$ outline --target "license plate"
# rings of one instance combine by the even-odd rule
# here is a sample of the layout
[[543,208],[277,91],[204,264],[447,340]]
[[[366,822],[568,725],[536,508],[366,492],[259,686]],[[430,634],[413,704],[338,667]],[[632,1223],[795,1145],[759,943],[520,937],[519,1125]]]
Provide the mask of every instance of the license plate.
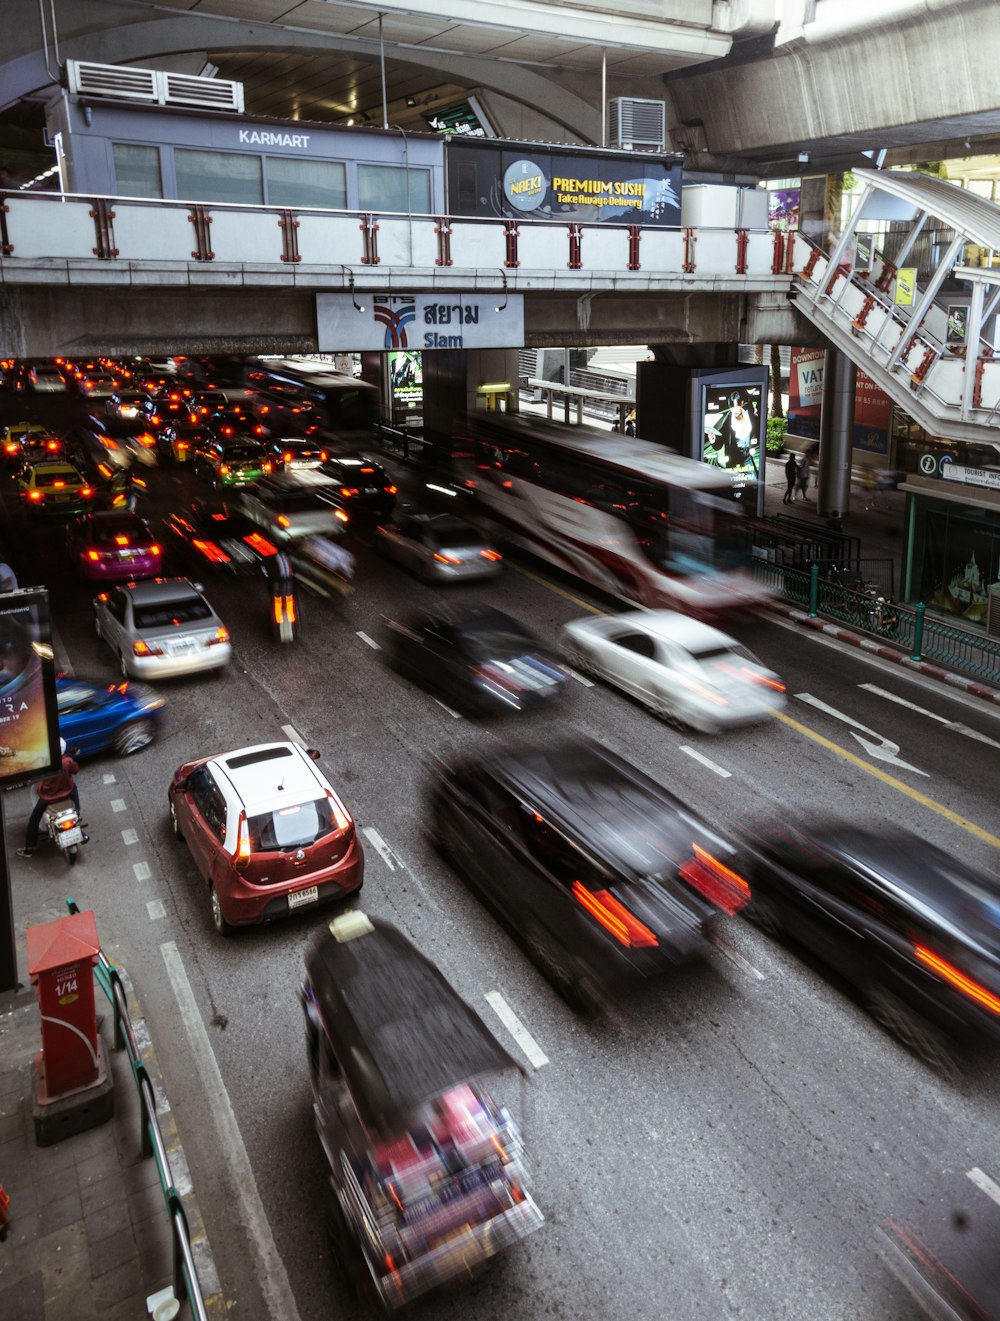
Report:
[[81,844],[83,836],[81,826],[75,826],[68,830],[59,832],[58,839],[60,845],[66,846]]
[[294,892],[288,894],[288,903],[289,909],[293,909],[314,903],[318,901],[318,886],[313,886]]

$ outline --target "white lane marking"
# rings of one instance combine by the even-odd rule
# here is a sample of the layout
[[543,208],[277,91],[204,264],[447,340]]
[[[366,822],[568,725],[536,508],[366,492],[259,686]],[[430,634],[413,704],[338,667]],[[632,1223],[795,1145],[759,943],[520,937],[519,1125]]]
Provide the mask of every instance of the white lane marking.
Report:
[[304,739],[294,726],[290,724],[282,725],[282,729],[289,741],[294,743],[303,748],[307,746]]
[[[852,727],[852,736],[856,739],[871,757],[926,777],[927,773],[907,763],[898,757],[899,745],[808,693],[800,693],[795,695],[797,699],[815,708]],[[854,732],[861,729],[862,734]],[[870,735],[868,739],[862,735]]]
[[136,830],[129,828],[131,829],[126,829],[121,832],[123,843],[128,846],[135,845],[138,841],[138,834]]
[[459,720],[462,716],[437,698],[433,700],[445,711],[453,717]]
[[134,876],[137,882],[142,882],[151,878],[151,870],[149,866],[146,862],[133,863]]
[[687,745],[680,745],[680,750],[705,766],[723,778],[731,778],[731,773],[715,763],[695,749]]
[[744,971],[761,981],[765,979],[765,975],[760,971],[726,939],[716,932],[711,938],[714,945],[724,956]]
[[366,645],[375,650],[381,650],[381,645],[364,632],[359,630],[356,634]]
[[926,709],[876,685],[867,683],[859,685],[859,687],[942,724],[956,732],[993,747],[1000,749],[1000,743],[960,722],[956,722]]
[[159,900],[148,901],[146,906],[150,920],[156,920],[164,918],[166,914],[164,903]]
[[569,675],[579,683],[586,687],[594,687],[594,682],[575,670],[567,666],[566,668]]
[[230,1171],[249,1236],[255,1242],[260,1264],[258,1276],[268,1315],[294,1321],[299,1321],[299,1314],[284,1265],[278,1252],[257,1188],[252,1169],[226,1088],[181,958],[174,942],[166,942],[160,947],[195,1061],[196,1073],[209,1098],[207,1112],[215,1128],[224,1167]]
[[111,784],[116,783],[116,778],[114,773],[105,773],[102,778],[104,784]]
[[113,799],[110,803],[113,812],[118,813],[122,812],[126,810],[126,802],[122,799]]
[[548,1058],[508,1004],[498,990],[484,994],[486,999],[532,1065],[537,1069],[548,1063]]
[[383,859],[388,867],[393,871],[404,866],[402,862],[376,830],[371,827],[363,827],[361,831]]
[[967,1177],[1000,1206],[1000,1186],[995,1182],[977,1166],[967,1172]]

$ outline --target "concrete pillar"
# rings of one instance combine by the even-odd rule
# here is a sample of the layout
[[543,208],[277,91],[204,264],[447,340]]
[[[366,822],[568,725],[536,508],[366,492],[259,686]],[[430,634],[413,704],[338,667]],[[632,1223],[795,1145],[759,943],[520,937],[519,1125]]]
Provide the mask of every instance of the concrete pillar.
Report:
[[853,437],[856,367],[847,356],[831,347],[826,353],[821,414],[817,497],[819,514],[834,519],[840,519],[849,509]]

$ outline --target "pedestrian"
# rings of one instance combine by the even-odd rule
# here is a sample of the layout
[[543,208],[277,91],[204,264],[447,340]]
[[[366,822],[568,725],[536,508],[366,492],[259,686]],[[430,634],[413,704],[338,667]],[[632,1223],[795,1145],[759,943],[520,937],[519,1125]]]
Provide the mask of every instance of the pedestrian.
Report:
[[806,500],[808,488],[811,478],[811,460],[808,454],[804,454],[800,461],[798,468],[797,485],[802,498]]
[[[24,847],[16,850],[17,856],[28,859],[32,857],[37,847],[39,827],[47,805],[67,799],[72,800],[79,817],[80,811],[79,793],[74,778],[80,767],[67,752],[65,740],[61,740],[61,764],[59,772],[38,783],[36,787],[36,801],[27,824]],[[85,833],[82,842],[87,843],[89,838]]]
[[18,584],[16,576],[12,568],[5,562],[0,562],[0,593],[8,593],[18,591]]
[[790,452],[784,469],[786,478],[787,487],[783,498],[782,503],[788,504],[794,502],[794,491],[798,475],[798,469],[794,454]]

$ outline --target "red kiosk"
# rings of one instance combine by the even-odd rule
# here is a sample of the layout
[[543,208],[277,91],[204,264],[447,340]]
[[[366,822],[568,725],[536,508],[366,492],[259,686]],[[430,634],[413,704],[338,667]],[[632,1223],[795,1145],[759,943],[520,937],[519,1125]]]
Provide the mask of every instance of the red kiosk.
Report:
[[29,974],[37,990],[41,1015],[42,1049],[35,1057],[34,1123],[38,1144],[44,1146],[107,1121],[113,1113],[113,1086],[96,1018],[93,970],[101,950],[93,911],[75,913],[26,929]]

